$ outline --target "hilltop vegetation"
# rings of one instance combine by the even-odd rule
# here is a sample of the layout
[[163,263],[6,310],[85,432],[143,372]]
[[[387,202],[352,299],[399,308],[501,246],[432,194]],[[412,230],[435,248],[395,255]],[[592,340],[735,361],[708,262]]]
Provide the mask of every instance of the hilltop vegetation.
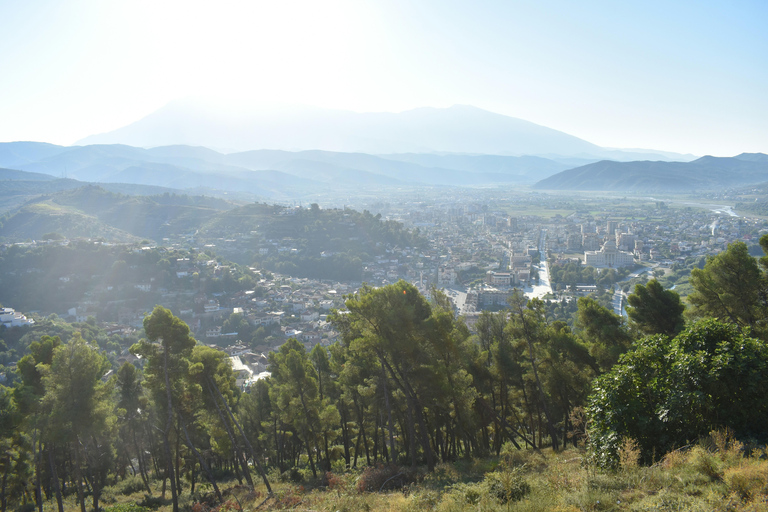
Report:
[[[0,275],[0,302],[13,305],[20,310],[38,310],[63,313],[87,298],[99,305],[100,320],[117,321],[117,310],[123,307],[150,309],[162,300],[163,292],[181,292],[191,295],[208,292],[230,292],[256,288],[255,276],[249,269],[227,262],[227,272],[214,276],[215,267],[204,263],[216,260],[212,254],[196,251],[143,248],[139,245],[116,245],[79,241],[63,245],[56,243],[28,248],[13,246],[0,256],[0,264],[4,270]],[[186,272],[194,267],[194,273]],[[184,272],[180,278],[178,272]]]
[[[314,205],[308,210],[281,211],[290,214],[273,217],[259,227],[262,239],[284,241],[291,249],[283,254],[261,241],[260,248],[267,249],[265,254],[254,252],[252,260],[266,269],[292,276],[362,282],[363,262],[369,261],[375,256],[385,254],[387,247],[423,247],[426,243],[417,230],[409,231],[396,221],[381,221],[381,215],[372,215],[368,210],[361,213],[353,210],[323,210]],[[226,217],[232,218],[246,207]],[[232,255],[236,262],[238,257]],[[210,231],[216,228],[207,227]]]
[[358,282],[362,281],[362,264],[373,257],[384,253],[388,247],[422,247],[425,242],[416,229],[413,233],[394,221],[383,221],[379,215],[347,209],[320,209],[316,204],[310,209],[294,208],[256,203],[240,206],[224,200],[209,197],[166,194],[155,196],[129,196],[108,192],[94,185],[35,198],[19,209],[0,218],[0,239],[15,241],[31,239],[42,239],[45,234],[56,233],[67,238],[92,238],[135,243],[144,239],[160,241],[169,237],[181,245],[192,246],[198,241],[215,244],[228,237],[235,245],[217,247],[217,253],[243,265],[255,264],[287,275]]
[[200,225],[221,212],[237,206],[224,200],[199,196],[174,195],[166,194],[158,196],[128,196],[107,191],[97,186],[86,186],[80,188],[58,192],[33,199],[17,210],[6,214],[0,221],[0,237],[12,241],[41,238],[44,233],[56,232],[70,238],[104,238],[109,240],[129,242],[144,239],[159,240],[174,233],[183,233],[197,229]]

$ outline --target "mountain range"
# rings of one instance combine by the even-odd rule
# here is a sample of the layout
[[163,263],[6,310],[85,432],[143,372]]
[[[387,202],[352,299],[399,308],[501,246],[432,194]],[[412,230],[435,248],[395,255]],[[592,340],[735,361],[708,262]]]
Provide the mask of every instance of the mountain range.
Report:
[[577,157],[594,161],[602,159],[627,160],[647,159],[670,160],[690,160],[692,156],[640,150],[627,151],[606,149],[572,135],[524,120],[465,105],[457,105],[447,108],[424,107],[397,113],[362,113],[296,105],[268,105],[249,107],[191,99],[172,102],[140,120],[110,132],[87,137],[77,142],[78,145],[107,144],[122,144],[145,148],[174,145],[203,146],[227,153],[263,149],[290,151],[319,150],[346,153],[392,154],[397,153],[438,153],[559,157]]
[[148,149],[116,144],[67,147],[35,142],[0,143],[0,211],[5,211],[30,199],[35,194],[75,188],[85,183],[98,183],[108,190],[124,193],[153,194],[171,192],[212,195],[245,201],[279,201],[314,198],[338,193],[377,192],[391,188],[430,186],[531,186],[543,190],[662,192],[682,193],[758,183],[768,181],[768,156],[761,153],[746,153],[729,158],[706,156],[689,162],[592,160],[573,157],[556,157],[415,153],[400,153],[381,155],[310,150],[303,151],[257,150],[226,154],[203,147],[165,146]]
[[531,184],[553,174],[591,160],[569,159],[557,160],[531,156],[404,154],[377,155],[314,150],[295,152],[276,150],[259,150],[226,154],[202,147],[168,146],[146,149],[123,145],[55,146],[50,144],[31,142],[0,143],[0,166],[44,175],[98,183],[122,183],[181,189],[193,193],[197,190],[237,192],[248,196],[243,199],[254,198],[280,200],[328,190],[341,190],[395,186],[475,186],[499,183]]
[[533,188],[549,190],[592,191],[654,192],[683,193],[726,188],[768,181],[768,155],[760,153],[743,153],[734,157],[721,157],[705,156],[690,162],[637,161],[633,162],[600,161],[560,172],[542,180],[535,184]]

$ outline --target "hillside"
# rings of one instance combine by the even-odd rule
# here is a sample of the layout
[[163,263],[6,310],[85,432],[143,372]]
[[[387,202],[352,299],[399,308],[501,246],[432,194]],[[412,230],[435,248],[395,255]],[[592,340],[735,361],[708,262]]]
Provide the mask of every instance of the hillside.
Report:
[[192,230],[221,211],[236,206],[225,201],[208,198],[170,195],[156,196],[127,196],[107,191],[94,185],[40,196],[28,202],[16,210],[8,213],[0,225],[0,238],[11,242],[41,238],[43,234],[55,232],[69,238],[102,238],[115,241],[136,241],[145,238],[159,240],[168,235]]
[[216,253],[246,266],[256,262],[268,269],[295,276],[360,282],[362,275],[362,262],[382,253],[387,246],[413,247],[422,245],[424,240],[395,221],[384,221],[368,212],[332,209],[297,209],[261,203],[253,203],[241,206],[225,200],[207,197],[167,194],[152,196],[128,196],[107,191],[100,187],[92,185],[37,197],[0,219],[0,241],[11,242],[40,239],[47,233],[56,233],[67,238],[100,238],[114,242],[134,242],[145,239],[161,242],[165,237],[180,241],[192,238],[197,244],[216,246]]
[[[84,186],[85,182],[67,178],[55,178],[51,175],[10,169],[0,169],[0,181],[2,185],[0,189],[0,214],[10,211],[42,195],[80,188]],[[124,183],[103,183],[99,185],[106,190],[124,195],[157,195],[167,193],[177,193],[181,191],[164,187]]]
[[677,193],[717,189],[768,181],[768,155],[758,154],[743,154],[729,158],[706,156],[690,162],[672,162],[650,161],[626,162],[602,161],[563,171],[538,182],[533,188],[547,190],[580,190],[642,192],[673,192]]

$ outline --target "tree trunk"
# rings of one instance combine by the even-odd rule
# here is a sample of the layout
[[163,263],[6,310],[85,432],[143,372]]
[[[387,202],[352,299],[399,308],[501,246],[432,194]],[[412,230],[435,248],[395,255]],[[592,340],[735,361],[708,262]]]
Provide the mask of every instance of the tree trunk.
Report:
[[54,461],[53,452],[53,446],[48,451],[48,456],[50,469],[51,473],[51,477],[53,481],[55,490],[58,509],[58,512],[64,512],[61,489],[59,480]]
[[[226,410],[242,436],[253,460],[256,465],[258,470],[262,477],[269,495],[272,495],[272,490],[265,472],[259,460],[255,455],[253,448],[248,439],[245,435],[242,428],[229,407],[221,392],[216,385],[214,381],[212,384],[224,404]],[[211,384],[210,379],[209,377],[209,384]]]
[[171,389],[168,368],[168,347],[164,346],[164,374],[166,387],[167,403],[167,418],[166,427],[163,433],[164,439],[165,452],[167,461],[167,475],[170,481],[172,501],[172,508],[173,512],[179,512],[177,491],[174,470],[174,458],[172,452],[169,435],[173,424],[173,410]]
[[394,429],[390,399],[384,362],[383,358],[380,357],[382,372],[383,387],[384,387],[385,406],[387,410],[388,417],[389,437],[390,442],[389,451],[391,455],[391,460],[395,462],[396,454],[394,440]]
[[209,468],[204,459],[193,444],[185,424],[179,416],[179,422],[183,430],[187,443],[189,447],[197,458],[199,463],[213,487],[216,495],[220,503],[223,503],[223,498],[215,480]]
[[79,439],[76,438],[74,442],[75,446],[75,455],[74,476],[76,480],[76,488],[77,492],[78,500],[80,504],[81,512],[86,512],[83,487],[82,488],[83,480],[81,469],[79,442]]
[[551,415],[549,411],[545,394],[538,373],[536,364],[532,337],[529,331],[527,323],[524,314],[521,309],[519,314],[522,322],[526,340],[528,346],[530,363],[532,368],[541,404],[546,420],[548,432],[552,440],[552,446],[554,451],[558,451],[559,447],[558,435],[551,420]]
[[414,410],[421,432],[420,439],[426,458],[429,473],[434,469],[434,455],[430,445],[428,435],[426,423],[423,412],[423,408],[419,402],[417,395],[404,374],[399,369],[395,370],[389,363],[384,360],[383,361],[395,381],[406,396],[406,399],[412,401]]
[[[36,444],[33,437],[33,447],[35,466],[35,479],[36,483],[35,488],[35,497],[39,512],[43,512],[43,504],[42,487],[40,474],[41,470],[40,466],[41,464],[41,440],[38,440]],[[34,434],[37,435],[37,429]]]
[[[349,433],[349,426],[347,418],[347,409],[341,401],[340,397],[339,402],[341,416],[341,420],[342,438],[344,446],[345,468],[349,469],[351,465],[351,458],[350,447],[351,441]],[[329,463],[330,465],[330,458]]]
[[175,459],[174,457],[176,477],[177,494],[181,495],[182,491],[181,474],[181,455],[180,457],[181,449],[181,438],[179,429],[177,424],[176,429],[176,436]]
[[409,449],[411,457],[411,467],[414,472],[417,466],[416,449],[416,437],[413,413],[414,406],[413,405],[413,401],[409,399],[407,402],[408,406],[407,411],[408,422],[409,436]]
[[[3,473],[2,482],[0,486],[0,512],[6,512],[7,504],[6,490],[7,488],[7,477],[10,464],[10,456],[6,456],[6,460],[5,469]],[[60,508],[60,512],[62,512]]]
[[135,450],[136,450],[139,468],[142,480],[149,495],[153,494],[149,485],[148,479],[144,465],[143,458],[143,454],[139,447],[136,439],[136,435],[135,428],[132,428],[132,437]]
[[232,431],[230,424],[225,417],[216,397],[210,384],[211,379],[207,378],[208,382],[208,386],[209,393],[214,402],[220,419],[225,428],[233,448],[236,464],[240,464],[248,484],[253,491],[254,488],[254,484],[250,474],[250,471],[247,463],[242,456],[242,453]]

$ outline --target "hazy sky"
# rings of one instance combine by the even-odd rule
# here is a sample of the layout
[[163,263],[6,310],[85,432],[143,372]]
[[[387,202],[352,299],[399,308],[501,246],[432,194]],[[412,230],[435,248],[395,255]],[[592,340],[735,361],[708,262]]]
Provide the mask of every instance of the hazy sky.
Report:
[[590,1],[315,0],[223,1],[0,0],[0,141],[33,140],[69,144],[88,135],[108,131],[139,119],[174,99],[189,97],[244,98],[256,102],[286,102],[362,111],[400,111],[421,106],[446,107],[455,104],[468,104],[558,129],[603,146],[654,149],[726,156],[768,150],[768,11],[767,1]]

